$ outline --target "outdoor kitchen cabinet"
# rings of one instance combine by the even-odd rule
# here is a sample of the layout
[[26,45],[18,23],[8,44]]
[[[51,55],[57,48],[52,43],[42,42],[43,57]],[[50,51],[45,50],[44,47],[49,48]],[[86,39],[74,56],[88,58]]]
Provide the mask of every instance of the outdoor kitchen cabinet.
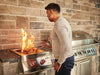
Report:
[[72,70],[71,75],[92,75],[91,72],[91,68],[92,62],[91,64],[91,59],[84,59],[86,60],[78,61],[76,62],[73,69]]
[[100,54],[99,56],[95,56],[94,65],[94,74],[92,75],[100,75]]
[[[94,66],[93,71],[93,75],[100,75],[100,42],[99,44],[99,48],[97,50],[97,54],[93,59],[94,65],[93,63]],[[97,48],[97,47],[96,46],[96,48]]]
[[79,69],[80,67],[80,72],[79,70],[80,74],[78,75],[91,75],[91,67],[92,63],[91,65],[91,59],[87,59],[89,60],[84,60],[80,62],[79,67],[80,65]]
[[71,75],[77,75],[77,70],[78,66],[77,68],[77,63],[75,63],[73,68],[71,72]]

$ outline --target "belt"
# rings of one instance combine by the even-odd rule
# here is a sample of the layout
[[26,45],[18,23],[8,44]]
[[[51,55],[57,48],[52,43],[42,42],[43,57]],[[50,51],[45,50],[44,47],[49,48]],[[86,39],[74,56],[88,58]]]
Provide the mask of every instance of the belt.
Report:
[[[74,55],[65,59],[70,60],[72,56],[73,58],[74,56]],[[59,61],[57,60],[59,59],[55,59],[55,62]]]

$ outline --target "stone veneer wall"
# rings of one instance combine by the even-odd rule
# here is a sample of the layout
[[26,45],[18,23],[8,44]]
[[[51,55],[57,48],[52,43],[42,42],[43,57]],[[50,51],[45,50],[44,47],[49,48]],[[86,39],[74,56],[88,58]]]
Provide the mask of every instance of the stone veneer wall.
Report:
[[74,30],[82,30],[91,34],[94,34],[94,31],[99,30],[100,26],[100,8],[95,7],[95,4],[100,2],[99,0],[0,0],[0,50],[2,49],[17,48],[21,48],[21,28],[25,29],[26,32],[30,34],[30,33],[34,34],[35,38],[35,45],[37,45],[43,40],[47,39],[49,35],[47,35],[51,32],[49,31],[53,28],[53,24],[55,23],[50,23],[47,18],[46,15],[46,13],[44,7],[49,3],[54,2],[60,4],[61,8],[61,13],[70,23],[73,31]]

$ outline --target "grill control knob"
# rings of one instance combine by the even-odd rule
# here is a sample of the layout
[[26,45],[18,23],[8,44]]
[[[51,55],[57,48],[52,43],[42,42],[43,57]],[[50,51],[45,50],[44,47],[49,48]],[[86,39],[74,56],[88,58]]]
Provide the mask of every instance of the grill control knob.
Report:
[[84,54],[86,54],[86,51],[83,51]]
[[80,55],[82,55],[82,53],[80,52],[77,53]]
[[94,49],[90,50],[93,52],[94,52]]
[[92,49],[92,52],[95,52],[95,49]]
[[77,53],[74,53],[74,56],[77,56]]
[[90,53],[90,50],[86,51],[89,53]]
[[93,49],[93,52],[95,52],[95,49]]

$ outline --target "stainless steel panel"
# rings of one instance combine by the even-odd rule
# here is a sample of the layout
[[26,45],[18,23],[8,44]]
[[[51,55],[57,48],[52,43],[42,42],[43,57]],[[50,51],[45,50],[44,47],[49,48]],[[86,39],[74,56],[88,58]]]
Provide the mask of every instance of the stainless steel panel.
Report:
[[75,63],[74,67],[71,72],[71,75],[92,75],[91,70],[92,72],[92,59],[90,58],[86,59],[85,59],[75,62]]
[[98,56],[96,56],[94,62],[95,60],[95,72],[100,73],[100,55]]
[[[26,55],[22,56],[21,55],[21,60],[23,68],[23,70],[24,72],[29,71],[35,71],[40,69],[43,68],[51,67],[52,65],[51,56],[51,52],[43,52],[41,53],[29,55],[24,56]],[[42,62],[44,63],[41,63]]]
[[[77,75],[78,66],[77,63],[75,63],[73,68],[71,72],[71,75]],[[78,71],[78,73],[79,73],[79,72]]]
[[91,75],[91,59],[87,59],[89,60],[84,60],[80,62],[80,75]]
[[88,56],[93,56],[97,54],[96,48],[94,47],[98,44],[88,44],[90,45],[86,45],[75,47],[73,47],[74,57],[75,55],[75,61],[85,58],[90,57]]
[[93,44],[94,42],[94,40],[92,39],[85,39],[81,40],[73,40],[72,43],[72,47],[80,46],[85,45]]

